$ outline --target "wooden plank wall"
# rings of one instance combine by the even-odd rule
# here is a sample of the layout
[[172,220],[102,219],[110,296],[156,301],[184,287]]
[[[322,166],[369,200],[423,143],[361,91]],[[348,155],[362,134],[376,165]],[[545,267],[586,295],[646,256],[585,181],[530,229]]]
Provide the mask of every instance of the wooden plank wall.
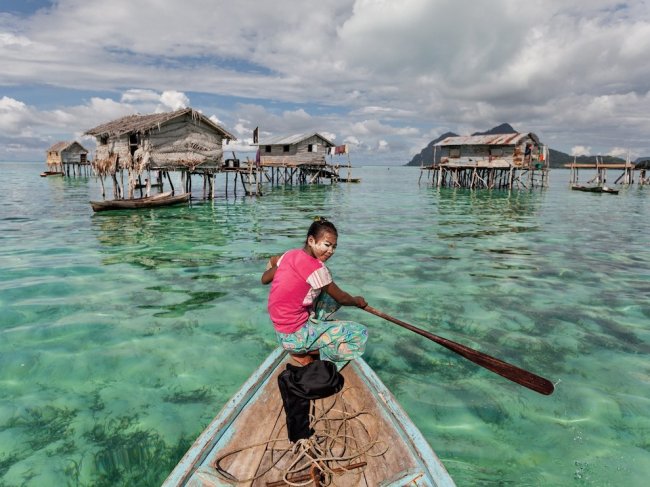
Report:
[[[283,145],[279,144],[275,145],[271,145],[271,152],[266,152],[264,144],[260,146],[260,161],[262,165],[276,165],[287,166],[309,164],[326,164],[327,145],[318,137],[314,136],[297,144],[289,146],[289,151],[285,153]],[[309,144],[316,144],[316,152],[308,152]]]

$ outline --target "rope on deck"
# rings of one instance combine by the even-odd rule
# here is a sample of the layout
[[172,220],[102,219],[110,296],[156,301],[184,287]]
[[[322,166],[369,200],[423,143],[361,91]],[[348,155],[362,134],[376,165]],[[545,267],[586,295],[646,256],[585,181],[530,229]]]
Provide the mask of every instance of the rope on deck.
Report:
[[[356,474],[361,475],[366,465],[365,458],[382,456],[390,447],[378,438],[380,428],[374,427],[374,435],[366,425],[377,422],[376,417],[364,406],[356,410],[345,397],[352,393],[356,387],[347,387],[335,396],[324,400],[312,401],[312,413],[310,417],[310,425],[316,433],[307,439],[302,439],[292,444],[288,442],[285,424],[277,432],[275,438],[247,446],[222,454],[212,463],[218,475],[232,483],[246,483],[265,478],[267,487],[286,485],[297,487],[312,485],[336,486],[336,476],[353,470]],[[251,478],[238,479],[227,471],[222,465],[224,460],[247,450],[265,446],[264,455],[271,454],[271,460],[269,466]],[[267,475],[273,470],[278,472],[274,477],[282,479],[273,483]],[[314,478],[318,478],[320,483],[314,484]],[[286,445],[277,445],[283,441]]]

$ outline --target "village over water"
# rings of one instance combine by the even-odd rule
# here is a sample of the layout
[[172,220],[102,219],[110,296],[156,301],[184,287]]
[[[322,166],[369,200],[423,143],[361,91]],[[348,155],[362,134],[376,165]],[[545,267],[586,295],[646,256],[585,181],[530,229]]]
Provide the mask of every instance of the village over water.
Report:
[[[226,157],[228,143],[237,140],[233,134],[195,109],[185,108],[173,112],[126,116],[86,130],[84,135],[93,136],[96,141],[95,157],[91,160],[89,150],[77,141],[60,141],[46,151],[46,169],[40,176],[61,176],[72,177],[94,175],[101,181],[103,201],[93,204],[94,210],[161,206],[186,202],[192,192],[193,179],[201,180],[205,200],[215,198],[215,174],[226,173],[226,193],[230,182],[234,191],[239,183],[247,195],[262,195],[262,185],[356,183],[361,181],[352,176],[349,145],[337,145],[318,132],[286,135],[260,140],[258,127],[253,133],[253,147],[257,147],[255,158],[239,159],[233,150],[232,157]],[[567,160],[567,155],[551,149],[533,132],[518,132],[507,123],[485,132],[465,136],[448,133],[433,141],[406,165],[417,165],[420,169],[419,181],[435,186],[477,189],[531,189],[548,187],[548,171],[553,167],[570,168],[570,188],[582,191],[618,193],[611,185],[650,184],[646,171],[650,166],[649,158],[634,162],[609,157],[587,160],[575,158]],[[596,172],[584,185],[580,181],[580,170]],[[174,186],[170,172],[179,172],[181,188]],[[110,179],[113,197],[107,199],[105,184]],[[553,164],[556,157],[564,162]]]

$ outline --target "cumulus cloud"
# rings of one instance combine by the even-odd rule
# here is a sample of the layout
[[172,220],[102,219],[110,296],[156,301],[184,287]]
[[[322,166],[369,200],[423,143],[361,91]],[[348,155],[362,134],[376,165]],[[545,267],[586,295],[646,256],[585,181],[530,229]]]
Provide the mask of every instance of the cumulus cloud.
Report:
[[591,147],[579,146],[573,146],[570,151],[570,155],[577,156],[586,156],[591,155]]
[[20,135],[26,125],[30,124],[33,118],[30,110],[24,103],[4,95],[0,100],[0,130],[6,134],[13,135]]
[[176,91],[164,91],[160,97],[160,101],[162,105],[162,109],[161,112],[168,111],[173,111],[185,108],[187,108],[189,104],[189,98],[183,93]]
[[[100,0],[62,0],[33,4],[45,7],[20,16],[0,13],[0,86],[11,88],[9,98],[25,107],[5,106],[0,121],[16,137],[29,133],[44,140],[128,114],[172,110],[192,106],[224,122],[220,124],[245,139],[256,125],[265,136],[314,131],[330,133],[339,140],[355,138],[369,160],[376,161],[374,151],[381,150],[384,162],[400,163],[447,129],[463,134],[486,129],[506,121],[522,131],[531,131],[564,152],[580,143],[598,153],[629,145],[632,152],[649,153],[650,68],[645,58],[650,50],[650,15],[646,2],[623,3],[604,0],[530,0],[523,9],[519,0],[491,0],[489,7],[478,8],[473,0],[332,0],[327,2],[279,0],[271,4],[252,0],[225,2],[192,0],[151,9],[151,3],[113,0],[109,9]],[[39,90],[50,92],[60,102],[38,106],[43,97]]]
[[629,148],[618,147],[614,147],[607,151],[607,154],[612,156],[619,157],[624,159],[628,159],[636,158],[636,154],[632,154]]
[[377,142],[377,151],[380,152],[386,152],[390,150],[390,146],[388,142],[388,141],[382,139]]

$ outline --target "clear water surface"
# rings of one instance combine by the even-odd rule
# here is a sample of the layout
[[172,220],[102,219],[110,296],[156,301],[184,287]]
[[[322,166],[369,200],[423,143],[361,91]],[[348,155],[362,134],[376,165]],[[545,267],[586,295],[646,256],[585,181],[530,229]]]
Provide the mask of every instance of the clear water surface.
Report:
[[542,396],[491,373],[421,337],[360,310],[346,309],[343,315],[369,325],[371,334],[366,358],[433,446],[458,485],[641,486],[650,478],[650,187],[624,187],[618,196],[569,191],[567,171],[553,170],[549,190],[511,192],[438,189],[418,183],[419,169],[402,167],[364,167],[353,170],[362,183],[268,189],[263,197],[225,196],[220,182],[216,201],[194,201],[191,206],[94,215],[87,201],[99,197],[100,187],[96,179],[39,178],[42,164],[1,164],[0,178],[0,486],[89,485],[159,485],[198,434],[276,345],[264,306],[268,289],[258,282],[269,256],[300,245],[313,215],[329,216],[340,229],[339,249],[329,265],[342,288],[364,296],[372,306],[429,331],[499,357],[558,382],[553,396]]

